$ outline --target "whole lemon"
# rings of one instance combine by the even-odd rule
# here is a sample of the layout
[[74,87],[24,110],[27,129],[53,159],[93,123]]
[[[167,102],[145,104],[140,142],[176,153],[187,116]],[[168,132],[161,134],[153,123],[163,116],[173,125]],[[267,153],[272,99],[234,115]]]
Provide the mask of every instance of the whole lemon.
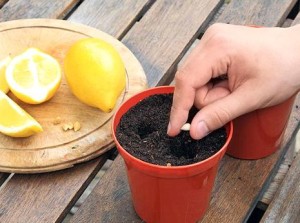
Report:
[[82,39],[74,43],[69,49],[64,59],[64,71],[69,86],[73,94],[81,101],[86,104],[100,109],[105,112],[110,112],[115,106],[117,100],[125,87],[126,81],[126,73],[125,66],[119,53],[112,45],[105,41],[97,38],[85,38],[87,39]]

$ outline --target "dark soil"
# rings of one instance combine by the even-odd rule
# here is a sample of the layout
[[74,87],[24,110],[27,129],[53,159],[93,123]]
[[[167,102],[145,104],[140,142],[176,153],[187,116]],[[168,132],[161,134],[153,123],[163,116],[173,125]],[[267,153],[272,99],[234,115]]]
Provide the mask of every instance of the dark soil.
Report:
[[[129,110],[121,119],[116,132],[118,140],[125,150],[134,156],[149,163],[166,166],[164,165],[180,166],[195,163],[203,160],[211,156],[221,149],[221,148],[225,143],[227,135],[224,127],[217,130],[200,140],[195,140],[191,138],[188,131],[182,131],[177,137],[169,137],[167,134],[167,129],[172,101],[173,94],[160,94],[158,95],[154,95],[143,100]],[[190,110],[189,123],[197,111],[198,109],[194,108]]]

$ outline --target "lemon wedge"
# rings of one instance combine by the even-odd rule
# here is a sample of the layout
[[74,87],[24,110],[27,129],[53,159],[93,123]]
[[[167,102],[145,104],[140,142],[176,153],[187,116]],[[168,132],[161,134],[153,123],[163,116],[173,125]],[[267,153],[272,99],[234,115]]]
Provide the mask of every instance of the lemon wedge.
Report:
[[13,94],[21,100],[27,103],[32,104],[39,104],[48,100],[54,95],[60,84],[62,75],[60,66],[57,60],[51,56],[35,48],[30,48],[21,54],[13,58],[9,64],[6,70],[6,80],[9,87]]
[[0,132],[6,135],[13,137],[27,137],[42,131],[42,128],[40,124],[31,116],[12,100],[4,93],[0,90]]
[[2,92],[7,93],[9,91],[9,87],[6,80],[5,74],[6,68],[9,63],[11,60],[11,58],[9,57],[7,57],[1,61],[0,62],[0,91],[4,91]]

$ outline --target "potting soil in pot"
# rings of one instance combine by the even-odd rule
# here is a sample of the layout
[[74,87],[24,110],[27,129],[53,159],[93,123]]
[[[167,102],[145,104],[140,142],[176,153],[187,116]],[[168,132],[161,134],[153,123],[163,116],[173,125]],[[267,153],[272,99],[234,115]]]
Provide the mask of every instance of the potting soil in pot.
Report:
[[[149,163],[165,166],[169,165],[174,166],[180,166],[195,163],[203,160],[211,156],[221,149],[225,143],[227,135],[224,127],[214,131],[204,138],[200,140],[195,140],[191,138],[188,131],[182,131],[177,137],[169,137],[167,134],[167,130],[172,102],[173,94],[159,94],[157,95],[153,95],[141,101],[125,113],[121,119],[116,132],[118,140],[124,149],[128,151],[133,156]],[[190,111],[188,123],[190,122],[197,111],[195,107]]]

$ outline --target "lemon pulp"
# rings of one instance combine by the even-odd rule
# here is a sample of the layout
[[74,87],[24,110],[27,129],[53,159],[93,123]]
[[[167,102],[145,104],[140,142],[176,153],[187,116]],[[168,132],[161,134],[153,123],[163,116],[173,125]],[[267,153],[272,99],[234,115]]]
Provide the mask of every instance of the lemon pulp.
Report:
[[61,80],[61,71],[60,66],[57,60],[51,56],[35,48],[30,48],[21,54],[13,58],[9,64],[6,70],[6,80],[10,89],[16,97],[23,101],[27,103],[34,104],[39,104],[48,100],[54,95],[60,84]]
[[0,92],[0,132],[6,135],[13,137],[27,137],[42,131],[42,128],[40,124],[31,116],[12,100],[5,94],[1,91]]

